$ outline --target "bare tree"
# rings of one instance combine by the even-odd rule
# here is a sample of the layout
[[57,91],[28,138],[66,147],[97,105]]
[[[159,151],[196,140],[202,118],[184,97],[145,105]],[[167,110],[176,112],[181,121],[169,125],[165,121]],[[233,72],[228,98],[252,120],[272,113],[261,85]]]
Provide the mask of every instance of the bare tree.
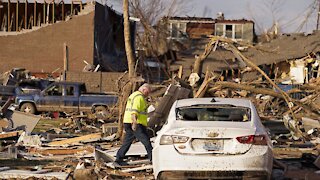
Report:
[[[320,1],[318,0],[314,0],[312,4],[310,4],[310,5],[304,14],[305,14],[304,17],[303,21],[301,23],[296,30],[296,32],[300,32],[303,28],[303,27],[307,25],[310,20],[310,16],[311,18],[313,14],[317,14],[317,24],[319,20],[320,3]],[[318,26],[318,24],[316,27],[317,30]]]
[[[145,35],[148,39],[148,43],[153,51],[154,52],[160,46],[153,46],[156,44],[162,44],[158,41],[162,42],[162,38],[159,38],[157,29],[153,27],[153,24],[163,16],[163,12],[166,12],[167,15],[173,15],[173,12],[177,12],[178,7],[180,0],[173,0],[170,4],[166,4],[164,0],[155,1],[149,0],[151,1],[137,0],[131,0],[130,3],[132,9],[132,13],[134,16],[139,18],[144,29]],[[127,58],[128,64],[129,78],[129,82],[125,85],[121,94],[119,98],[119,116],[117,137],[121,137],[123,130],[123,115],[125,110],[125,106],[126,100],[129,96],[133,89],[134,81],[136,76],[135,69],[135,59],[131,45],[131,38],[130,40],[131,35],[129,17],[129,0],[123,0],[123,7],[124,29],[125,47]],[[154,39],[155,36],[158,39]],[[155,55],[159,55],[156,52]],[[159,43],[153,43],[157,42]]]
[[[312,19],[313,15],[317,14],[318,9],[319,5],[319,0],[314,0],[304,9],[300,12],[296,12],[296,15],[285,21],[283,16],[281,15],[283,10],[290,7],[286,6],[285,1],[277,0],[269,0],[261,4],[261,7],[256,7],[252,8],[252,4],[250,3],[247,4],[248,14],[251,19],[255,22],[255,27],[260,34],[268,36],[268,38],[272,38],[272,35],[276,37],[277,33],[281,33],[285,29],[290,28],[295,26],[296,32],[300,32],[302,29],[308,25],[308,23],[313,21]],[[264,16],[268,16],[271,17],[272,23],[269,27],[265,27],[264,22],[259,22],[257,17],[259,13],[255,12],[257,11],[263,11]]]
[[125,46],[126,54],[128,62],[129,78],[133,78],[135,73],[134,72],[135,59],[134,56],[133,51],[131,45],[131,36],[130,29],[129,12],[129,5],[128,0],[123,0],[123,9],[124,27],[124,32]]
[[136,75],[134,70],[135,60],[133,52],[131,45],[130,20],[129,22],[129,4],[128,0],[123,0],[123,9],[124,29],[125,48],[128,64],[129,77],[129,81],[124,87],[122,93],[119,99],[119,114],[118,129],[117,136],[118,138],[122,136],[123,130],[123,116],[125,109],[126,104],[126,100],[129,96],[132,90],[133,85],[132,80]]
[[143,29],[142,34],[138,34],[138,39],[143,47],[147,51],[150,56],[156,57],[166,52],[167,50],[167,43],[166,38],[168,34],[164,25],[157,24],[161,18],[166,17],[174,16],[184,11],[187,3],[181,0],[174,0],[170,1],[164,0],[160,0],[154,1],[150,0],[144,1],[146,0],[131,0],[132,14],[140,19],[140,22]]
[[259,22],[256,17],[255,13],[252,7],[250,6],[253,4],[248,4],[247,6],[249,10],[248,11],[250,18],[255,21],[255,26],[258,31],[258,32],[266,34],[266,35],[271,34],[275,36],[280,32],[281,32],[281,25],[283,18],[283,16],[281,16],[281,11],[283,10],[285,1],[277,0],[267,0],[269,1],[265,1],[262,3],[260,8],[255,7],[254,9],[258,9],[259,11],[263,11],[264,16],[266,16],[270,17],[272,22],[270,27],[264,27],[266,26],[262,23],[264,22]]

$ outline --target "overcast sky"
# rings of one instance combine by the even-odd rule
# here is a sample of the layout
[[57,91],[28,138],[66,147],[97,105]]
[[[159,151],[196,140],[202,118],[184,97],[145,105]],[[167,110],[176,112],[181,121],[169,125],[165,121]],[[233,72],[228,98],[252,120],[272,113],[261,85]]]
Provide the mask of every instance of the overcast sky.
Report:
[[[256,31],[260,31],[271,27],[273,21],[277,21],[283,32],[296,32],[301,29],[302,32],[310,32],[316,28],[316,24],[317,18],[316,11],[318,10],[318,6],[313,6],[316,9],[311,9],[314,4],[315,0],[181,0],[186,3],[183,8],[184,10],[181,15],[191,16],[210,17],[216,18],[217,12],[223,12],[226,19],[239,19],[243,18],[247,19],[254,20],[256,24]],[[306,18],[308,14],[313,11],[314,10],[310,17]]]

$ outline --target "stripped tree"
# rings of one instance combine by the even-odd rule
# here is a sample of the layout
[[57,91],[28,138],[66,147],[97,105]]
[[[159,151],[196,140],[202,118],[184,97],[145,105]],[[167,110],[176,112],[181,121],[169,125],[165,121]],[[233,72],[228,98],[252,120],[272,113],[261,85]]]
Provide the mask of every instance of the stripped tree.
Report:
[[119,99],[119,116],[118,127],[117,138],[121,137],[123,132],[123,115],[125,111],[126,101],[132,91],[133,84],[132,80],[134,79],[136,75],[134,70],[135,60],[133,52],[131,45],[131,39],[129,15],[129,4],[128,0],[123,0],[123,9],[124,29],[125,49],[128,63],[129,81],[124,87]]

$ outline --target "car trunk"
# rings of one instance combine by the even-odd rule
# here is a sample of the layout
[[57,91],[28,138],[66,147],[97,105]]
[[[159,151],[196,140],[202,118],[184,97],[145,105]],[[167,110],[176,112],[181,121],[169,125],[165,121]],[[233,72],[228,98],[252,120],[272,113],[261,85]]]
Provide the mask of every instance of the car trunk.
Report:
[[[178,128],[173,131],[171,135],[178,136],[183,136],[188,137],[188,141],[185,143],[175,143],[174,146],[176,150],[180,153],[185,154],[198,155],[205,154],[226,155],[226,154],[230,155],[243,154],[247,152],[251,148],[252,144],[244,144],[239,142],[236,138],[255,134],[255,128],[252,127],[250,122],[237,122],[239,123],[231,122],[225,122],[227,123],[219,122],[220,126],[214,125],[211,126],[209,122],[200,122],[205,126],[192,127],[192,123],[188,122],[184,122],[184,124],[190,124],[189,128]],[[196,124],[199,125],[199,122]]]

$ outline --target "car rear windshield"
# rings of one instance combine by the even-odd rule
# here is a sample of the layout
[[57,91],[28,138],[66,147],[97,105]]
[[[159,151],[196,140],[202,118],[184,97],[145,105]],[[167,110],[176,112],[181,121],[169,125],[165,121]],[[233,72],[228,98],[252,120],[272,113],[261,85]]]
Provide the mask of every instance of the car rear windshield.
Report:
[[240,122],[249,121],[250,119],[250,109],[248,108],[243,107],[227,106],[192,106],[190,107],[185,107],[177,108],[176,113],[176,118],[177,120],[188,121],[221,121]]

